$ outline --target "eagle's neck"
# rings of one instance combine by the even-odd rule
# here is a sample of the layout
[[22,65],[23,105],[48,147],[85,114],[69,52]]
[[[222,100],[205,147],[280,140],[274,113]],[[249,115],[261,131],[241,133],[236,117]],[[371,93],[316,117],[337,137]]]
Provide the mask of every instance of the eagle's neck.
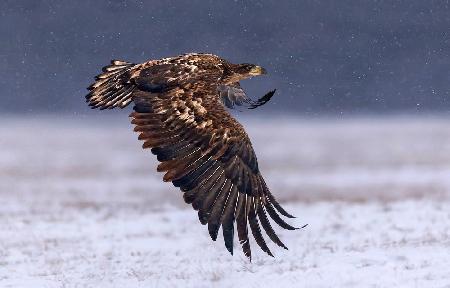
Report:
[[238,82],[243,79],[241,74],[233,74],[231,75],[227,75],[227,76],[222,78],[222,81],[224,85],[231,85]]
[[239,65],[235,64],[228,63],[228,65],[224,65],[224,67],[222,79],[222,83],[225,85],[230,85],[234,83],[236,83],[244,79],[249,78],[245,76],[247,75],[243,75],[235,72],[235,68]]

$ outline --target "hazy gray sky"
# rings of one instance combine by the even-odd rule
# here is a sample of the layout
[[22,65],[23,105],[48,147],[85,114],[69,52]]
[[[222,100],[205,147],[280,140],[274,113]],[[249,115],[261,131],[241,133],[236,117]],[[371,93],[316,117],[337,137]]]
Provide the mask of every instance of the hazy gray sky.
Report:
[[20,112],[82,111],[86,109],[84,101],[85,90],[99,70],[113,58],[137,62],[189,52],[207,52],[217,54],[233,62],[248,62],[260,64],[269,71],[269,76],[242,82],[249,94],[255,98],[274,88],[279,89],[270,106],[260,109],[289,109],[294,112],[310,114],[393,111],[450,111],[450,1],[428,1],[418,0],[396,1],[134,1],[42,1],[35,0],[15,1],[2,0],[0,4],[0,110]]

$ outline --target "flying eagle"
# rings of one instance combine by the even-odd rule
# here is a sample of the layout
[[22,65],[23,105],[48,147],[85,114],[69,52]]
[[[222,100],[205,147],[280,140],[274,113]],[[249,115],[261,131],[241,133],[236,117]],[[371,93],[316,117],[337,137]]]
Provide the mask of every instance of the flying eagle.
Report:
[[165,172],[163,179],[166,182],[170,181],[183,192],[185,202],[192,205],[197,212],[201,224],[208,224],[209,235],[215,242],[221,225],[225,244],[229,252],[233,254],[234,225],[236,225],[237,235],[245,255],[251,259],[251,252],[248,233],[250,229],[256,242],[263,251],[273,257],[262,235],[260,225],[272,241],[283,248],[287,249],[274,231],[267,215],[281,227],[290,230],[298,229],[286,223],[279,214],[289,218],[294,218],[283,209],[270,192],[259,170],[256,156],[249,138],[242,125],[229,114],[226,107],[232,108],[236,105],[244,105],[252,109],[264,104],[273,96],[275,90],[269,92],[256,102],[248,98],[238,82],[247,78],[267,73],[262,67],[251,64],[233,64],[215,55],[190,53],[174,57],[154,60],[139,64],[116,60],[111,61],[111,65],[104,67],[102,73],[96,77],[96,82],[89,87],[90,93],[85,97],[90,107],[103,109],[124,108],[133,101],[135,110],[130,116],[135,127],[134,131],[139,132],[139,139],[144,141],[143,148],[150,148],[160,162],[156,171]]

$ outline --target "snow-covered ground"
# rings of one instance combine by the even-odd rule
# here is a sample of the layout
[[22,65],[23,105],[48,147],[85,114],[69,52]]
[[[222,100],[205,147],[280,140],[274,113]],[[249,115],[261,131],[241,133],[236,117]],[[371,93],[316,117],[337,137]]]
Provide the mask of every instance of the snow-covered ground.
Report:
[[222,239],[212,243],[205,227],[199,224],[196,213],[183,203],[179,191],[160,180],[162,175],[155,172],[156,161],[149,151],[143,151],[125,115],[101,117],[39,117],[29,118],[5,117],[0,120],[0,280],[0,287],[354,287],[450,287],[450,118],[405,118],[328,120],[324,119],[242,119],[252,139],[262,171],[273,192],[297,218],[290,222],[298,226],[308,223],[307,228],[297,231],[277,231],[290,249],[287,251],[271,246],[276,258],[270,258],[252,245],[254,254],[252,264],[239,251],[232,257],[225,249]]

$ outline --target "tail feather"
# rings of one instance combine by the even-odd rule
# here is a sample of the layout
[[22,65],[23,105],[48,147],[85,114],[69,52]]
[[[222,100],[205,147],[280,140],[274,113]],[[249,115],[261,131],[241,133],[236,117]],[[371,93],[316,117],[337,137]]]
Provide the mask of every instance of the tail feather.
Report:
[[87,89],[91,92],[86,96],[86,100],[92,108],[108,109],[112,109],[116,107],[123,108],[132,102],[132,94],[135,88],[134,84],[130,82],[131,72],[135,69],[136,65],[128,62],[117,60],[112,60],[111,64],[102,68],[103,73],[102,73],[95,77],[96,81]]

